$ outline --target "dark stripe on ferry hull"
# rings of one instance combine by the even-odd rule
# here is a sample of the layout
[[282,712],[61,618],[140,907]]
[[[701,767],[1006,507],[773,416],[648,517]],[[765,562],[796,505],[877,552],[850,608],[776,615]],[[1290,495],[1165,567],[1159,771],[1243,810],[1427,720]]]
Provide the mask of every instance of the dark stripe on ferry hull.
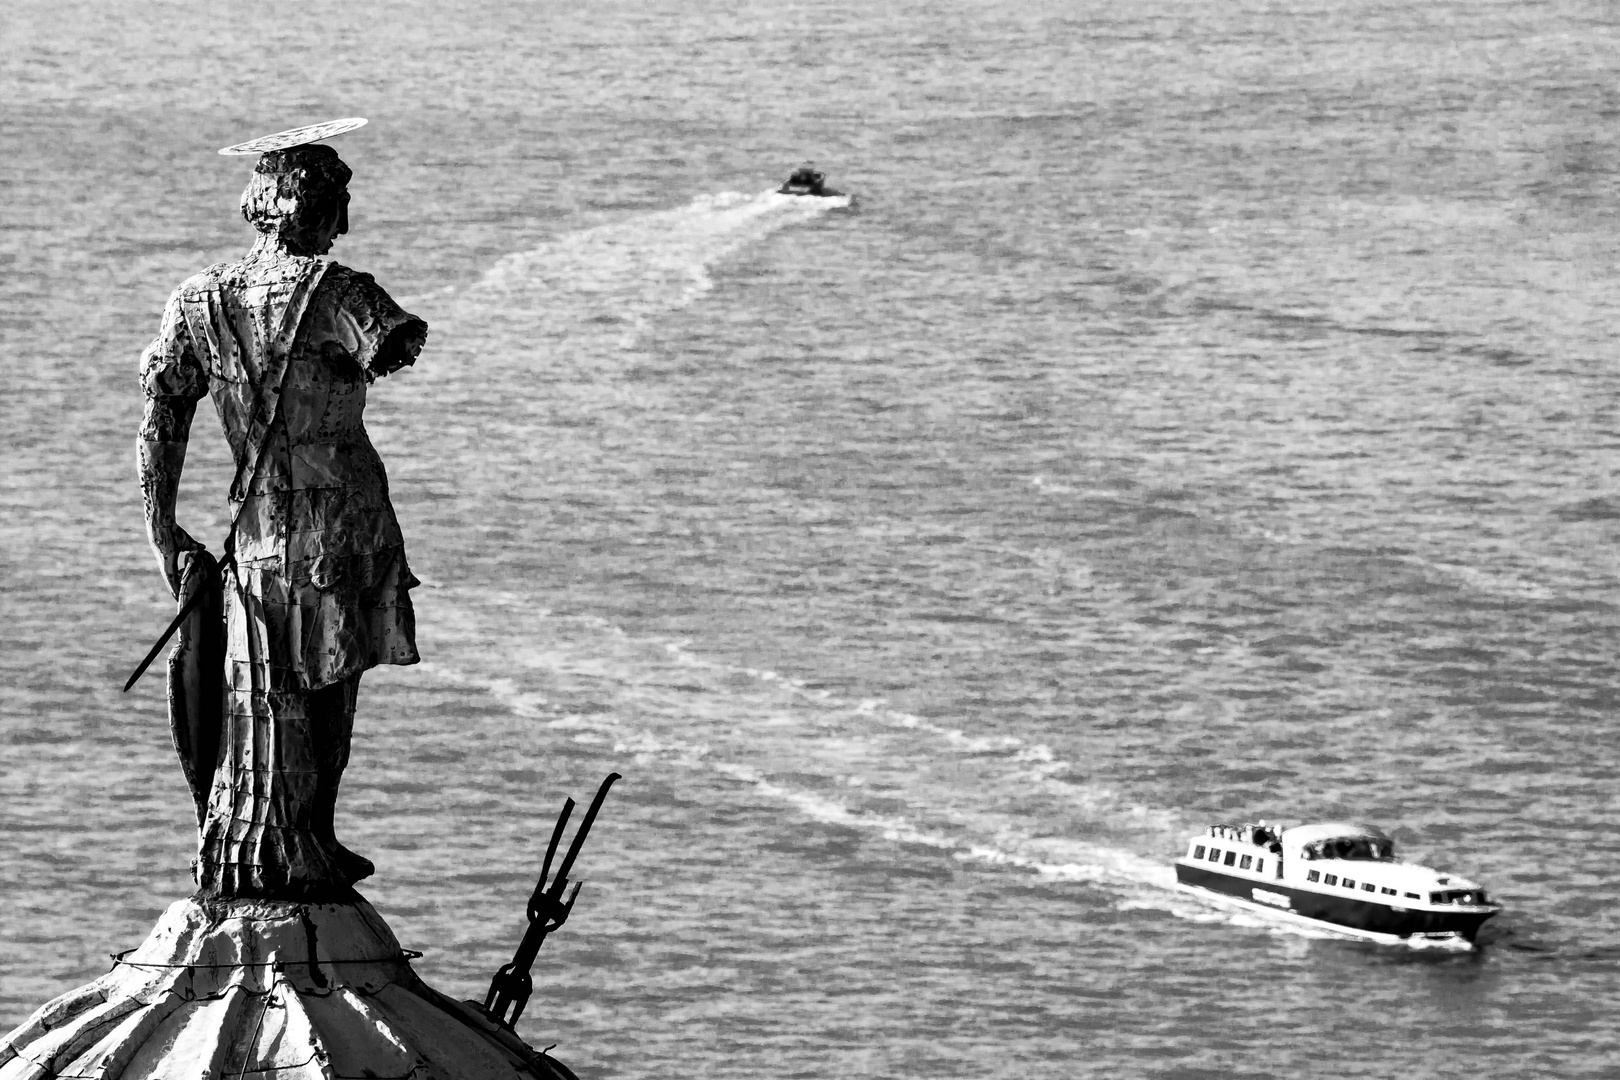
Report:
[[1394,910],[1389,904],[1358,899],[1348,895],[1336,895],[1303,890],[1284,884],[1281,880],[1257,881],[1177,862],[1176,870],[1179,883],[1254,902],[1253,889],[1258,888],[1289,897],[1291,904],[1290,911],[1297,915],[1358,930],[1405,937],[1416,933],[1456,933],[1471,942],[1481,926],[1496,910],[1431,911],[1410,909],[1405,911]]

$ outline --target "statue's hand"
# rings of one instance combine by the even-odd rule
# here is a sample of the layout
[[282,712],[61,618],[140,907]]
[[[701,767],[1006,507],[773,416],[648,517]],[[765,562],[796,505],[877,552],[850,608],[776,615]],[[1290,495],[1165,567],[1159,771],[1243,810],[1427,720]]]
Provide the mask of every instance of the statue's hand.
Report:
[[185,567],[180,556],[189,556],[192,552],[204,550],[204,545],[200,544],[178,525],[173,525],[166,536],[154,542],[162,572],[173,596],[178,600]]

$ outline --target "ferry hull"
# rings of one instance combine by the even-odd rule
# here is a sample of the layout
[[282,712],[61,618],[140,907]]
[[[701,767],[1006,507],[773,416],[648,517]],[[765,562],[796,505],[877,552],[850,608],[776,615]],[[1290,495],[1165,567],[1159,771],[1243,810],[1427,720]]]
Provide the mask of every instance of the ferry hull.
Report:
[[1179,861],[1175,863],[1178,883],[1233,898],[1357,932],[1403,938],[1414,935],[1453,934],[1471,942],[1483,923],[1501,910],[1493,905],[1458,906],[1455,910],[1398,909],[1389,904],[1297,888],[1282,881],[1247,879]]

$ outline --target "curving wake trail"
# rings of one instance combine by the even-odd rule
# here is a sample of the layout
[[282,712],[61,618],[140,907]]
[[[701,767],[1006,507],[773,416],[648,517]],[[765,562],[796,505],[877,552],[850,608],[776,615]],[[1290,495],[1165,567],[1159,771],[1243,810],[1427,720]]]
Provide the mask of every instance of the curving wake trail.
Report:
[[537,248],[504,256],[479,281],[461,293],[451,315],[457,331],[479,330],[495,337],[516,331],[532,339],[564,342],[572,349],[610,341],[620,349],[632,347],[654,318],[688,306],[714,287],[711,270],[720,262],[781,229],[801,224],[850,205],[850,197],[804,198],[768,191],[753,196],[731,191],[697,196],[685,205],[567,234]]
[[[1120,910],[1152,909],[1183,919],[1263,926],[1251,913],[1223,911],[1177,890],[1169,859],[1188,826],[1175,811],[1132,804],[1038,740],[1009,733],[980,734],[891,707],[882,698],[841,695],[771,671],[712,658],[702,642],[627,631],[598,612],[604,600],[589,588],[573,605],[557,593],[576,536],[553,525],[560,507],[574,507],[601,544],[624,543],[621,521],[658,510],[624,502],[623,492],[645,491],[640,423],[677,423],[685,415],[665,383],[631,376],[649,357],[640,344],[662,317],[690,306],[715,287],[715,269],[775,234],[848,205],[848,199],[810,199],[766,193],[703,195],[686,204],[574,232],[499,259],[481,278],[458,292],[434,328],[440,351],[387,400],[400,414],[379,428],[412,451],[384,455],[410,469],[401,488],[415,496],[407,529],[418,542],[424,628],[435,635],[424,667],[439,679],[492,699],[520,726],[545,729],[545,737],[630,758],[652,774],[682,776],[681,785],[787,809],[773,827],[791,834],[817,828],[926,851],[980,873],[1018,873],[1086,888]],[[606,571],[587,552],[580,572],[588,581]],[[1273,933],[1314,936],[1309,928],[1264,926]]]

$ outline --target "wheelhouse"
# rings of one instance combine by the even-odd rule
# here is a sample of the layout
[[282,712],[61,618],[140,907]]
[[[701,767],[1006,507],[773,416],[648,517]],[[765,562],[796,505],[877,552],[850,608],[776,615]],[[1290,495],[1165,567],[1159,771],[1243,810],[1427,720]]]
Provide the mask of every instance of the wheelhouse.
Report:
[[1300,853],[1305,860],[1334,859],[1352,861],[1395,862],[1393,841],[1386,837],[1354,836],[1323,839],[1303,845]]

